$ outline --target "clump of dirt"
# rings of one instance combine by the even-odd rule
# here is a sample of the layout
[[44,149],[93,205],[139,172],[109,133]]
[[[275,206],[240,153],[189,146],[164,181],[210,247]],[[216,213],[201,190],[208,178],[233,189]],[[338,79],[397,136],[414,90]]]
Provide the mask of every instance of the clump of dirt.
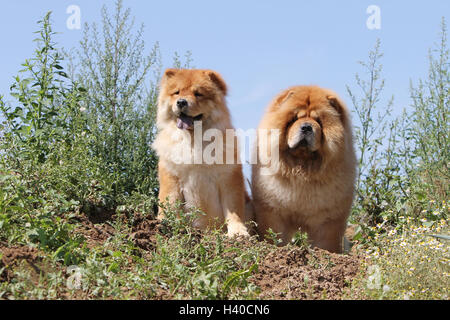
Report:
[[156,243],[156,238],[157,234],[161,232],[161,226],[159,221],[152,219],[150,216],[146,215],[145,216],[139,213],[135,213],[131,224],[132,228],[132,232],[131,236],[136,246],[147,251],[155,249]]
[[101,220],[100,223],[96,218],[92,219],[92,217],[84,214],[78,214],[74,219],[80,222],[80,226],[75,230],[76,233],[81,234],[86,238],[86,242],[88,247],[92,247],[97,246],[99,242],[103,243],[105,241],[110,237],[114,235],[115,231],[112,225],[109,224],[112,218],[110,214],[108,219]]
[[25,260],[36,272],[40,272],[39,268],[37,267],[35,263],[39,258],[37,249],[32,247],[24,246],[14,246],[12,247],[0,246],[0,253],[1,257],[0,262],[0,270],[4,270],[0,273],[0,281],[10,281],[13,277],[11,269],[18,261]]
[[268,253],[260,263],[258,267],[258,271],[253,277],[253,282],[261,288],[260,298],[279,299],[342,299],[345,289],[349,287],[351,280],[358,275],[361,260],[359,256],[334,254],[321,249],[310,249],[286,247],[281,247]]
[[114,219],[115,212],[113,210],[100,207],[96,207],[95,210],[91,210],[87,216],[88,220],[94,224],[99,224],[104,223],[108,221],[110,221]]

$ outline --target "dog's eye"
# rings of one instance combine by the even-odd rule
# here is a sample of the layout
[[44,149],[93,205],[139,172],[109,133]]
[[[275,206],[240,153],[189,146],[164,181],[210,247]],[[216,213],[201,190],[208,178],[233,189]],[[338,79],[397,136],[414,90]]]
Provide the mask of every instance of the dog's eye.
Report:
[[174,92],[173,91],[173,95],[177,95],[181,92],[178,90]]
[[316,122],[320,125],[318,126],[322,127],[322,121],[318,118],[317,117]]
[[199,92],[194,92],[195,97],[201,97],[204,95]]
[[296,115],[294,118],[290,120],[287,124],[287,128],[289,128],[292,124],[298,120],[298,118]]

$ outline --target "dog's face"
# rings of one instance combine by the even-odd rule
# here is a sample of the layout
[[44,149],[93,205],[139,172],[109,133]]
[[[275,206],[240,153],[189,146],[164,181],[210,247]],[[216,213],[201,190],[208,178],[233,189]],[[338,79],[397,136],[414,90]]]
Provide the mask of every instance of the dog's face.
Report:
[[217,72],[210,70],[182,69],[167,69],[164,74],[161,84],[158,108],[158,115],[159,121],[173,121],[180,130],[192,130],[194,126],[194,121],[201,121],[204,123],[219,121],[221,115],[229,113],[225,106],[224,99],[227,92],[227,88],[225,82]]
[[310,110],[304,107],[298,111],[287,128],[286,139],[288,147],[292,150],[299,148],[304,148],[310,151],[315,151],[319,149],[321,145],[322,135],[322,122],[319,113],[315,110]]
[[327,90],[311,86],[301,86],[291,88],[282,93],[277,97],[270,110],[275,116],[277,126],[281,131],[280,150],[285,152],[294,158],[304,158],[315,159],[317,155],[329,157],[333,153],[343,149],[339,145],[343,145],[347,118],[345,107],[335,94]]

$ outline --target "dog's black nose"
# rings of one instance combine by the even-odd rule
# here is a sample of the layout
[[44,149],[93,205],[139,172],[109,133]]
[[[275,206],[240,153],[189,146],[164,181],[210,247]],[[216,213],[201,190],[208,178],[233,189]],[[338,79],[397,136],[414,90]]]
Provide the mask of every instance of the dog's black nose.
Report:
[[181,99],[177,100],[177,106],[179,109],[183,109],[182,108],[187,106],[188,104],[187,100],[185,99]]
[[301,128],[301,132],[306,134],[306,133],[314,131],[313,130],[312,125],[309,123],[304,123],[303,125],[302,123],[300,130]]

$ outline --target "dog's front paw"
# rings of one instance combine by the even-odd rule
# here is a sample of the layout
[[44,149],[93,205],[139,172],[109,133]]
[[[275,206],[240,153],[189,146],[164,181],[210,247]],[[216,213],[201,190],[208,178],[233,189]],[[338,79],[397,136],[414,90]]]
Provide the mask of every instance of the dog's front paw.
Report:
[[228,227],[227,237],[241,236],[248,237],[250,236],[248,231],[244,224],[240,223],[236,223],[232,224],[229,224]]

